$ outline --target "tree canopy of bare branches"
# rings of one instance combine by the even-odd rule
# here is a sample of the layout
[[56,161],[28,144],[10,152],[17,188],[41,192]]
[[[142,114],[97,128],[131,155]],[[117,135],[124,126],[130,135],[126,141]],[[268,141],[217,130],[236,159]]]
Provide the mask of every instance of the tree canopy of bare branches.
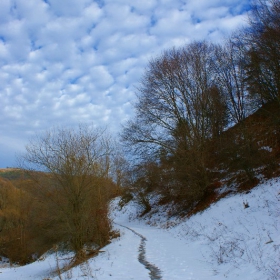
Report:
[[[81,256],[83,252],[83,246],[88,242],[93,242],[98,245],[103,245],[106,241],[110,227],[107,215],[107,201],[104,192],[108,180],[112,150],[110,139],[105,133],[105,131],[100,129],[91,129],[90,127],[81,125],[78,129],[71,129],[55,128],[33,139],[26,147],[26,152],[23,157],[24,168],[43,172],[38,173],[34,173],[33,178],[37,181],[37,186],[43,200],[48,202],[46,209],[52,215],[48,215],[49,222],[47,222],[46,231],[55,232],[64,242],[69,244],[71,249],[75,251],[77,257]],[[99,232],[101,223],[103,228],[103,232]],[[96,236],[100,237],[98,241]]]
[[275,101],[280,102],[280,21],[280,0],[271,0],[267,1],[261,0],[255,0],[249,19],[249,28],[246,28],[242,39],[248,47],[248,51],[247,54],[249,58],[248,71],[247,71],[249,87],[252,94],[258,95],[262,102]]
[[135,151],[143,157],[150,157],[156,155],[164,155],[175,163],[172,167],[176,169],[177,176],[176,184],[184,187],[178,189],[180,193],[190,193],[189,186],[202,190],[207,184],[207,159],[208,148],[206,144],[211,138],[217,137],[223,130],[227,121],[226,114],[226,100],[221,91],[218,82],[215,61],[216,46],[205,42],[194,42],[182,48],[166,50],[160,57],[151,60],[141,82],[138,92],[138,102],[136,106],[136,118],[129,122],[125,128],[122,135],[125,142],[130,144],[130,147],[135,147]]

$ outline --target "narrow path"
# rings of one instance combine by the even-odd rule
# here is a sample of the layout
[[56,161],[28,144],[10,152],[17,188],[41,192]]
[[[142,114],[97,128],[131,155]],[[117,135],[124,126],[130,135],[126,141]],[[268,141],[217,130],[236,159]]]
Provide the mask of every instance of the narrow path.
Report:
[[141,238],[141,242],[139,248],[139,253],[138,258],[139,262],[145,266],[145,268],[149,270],[150,279],[153,280],[162,280],[161,276],[161,272],[160,269],[146,260],[146,243],[147,239],[145,237],[134,230],[126,226],[116,223],[114,224],[116,224],[133,232],[133,233]]

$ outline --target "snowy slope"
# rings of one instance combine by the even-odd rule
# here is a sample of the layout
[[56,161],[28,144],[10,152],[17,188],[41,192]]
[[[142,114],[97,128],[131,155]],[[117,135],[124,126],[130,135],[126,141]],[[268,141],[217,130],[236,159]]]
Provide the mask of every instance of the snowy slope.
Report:
[[[136,219],[139,208],[136,204],[132,202],[125,206],[122,210],[118,210],[117,201],[112,203],[113,207],[112,215],[115,228],[120,230],[121,237],[112,241],[99,255],[82,265],[62,274],[60,279],[118,279],[122,280],[129,279],[162,279],[167,280],[184,279],[208,280],[235,279],[250,280],[280,279],[280,179],[271,179],[257,187],[247,194],[241,194],[226,198],[218,202],[202,213],[193,216],[189,219],[181,220],[166,216],[167,211],[163,207],[149,219]],[[11,268],[0,268],[0,279],[57,279],[50,273],[57,268],[57,261],[66,257],[61,256],[57,257],[53,254],[48,256],[43,260],[23,267]],[[249,207],[244,209],[244,203],[248,203]]]

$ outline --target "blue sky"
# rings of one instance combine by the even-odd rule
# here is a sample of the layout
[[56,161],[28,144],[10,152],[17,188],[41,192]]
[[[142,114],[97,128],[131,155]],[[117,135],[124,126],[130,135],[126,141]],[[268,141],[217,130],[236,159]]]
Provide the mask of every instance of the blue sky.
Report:
[[84,123],[100,126],[107,126],[113,133],[117,133],[123,123],[133,115],[133,103],[135,99],[135,88],[139,82],[149,60],[168,48],[184,45],[194,40],[208,40],[214,42],[223,42],[224,38],[234,30],[246,24],[249,0],[137,0],[131,1],[125,0],[0,0],[0,7],[0,164],[0,168],[16,165],[15,155],[23,151],[30,138],[53,126],[62,126],[73,127],[80,123]]

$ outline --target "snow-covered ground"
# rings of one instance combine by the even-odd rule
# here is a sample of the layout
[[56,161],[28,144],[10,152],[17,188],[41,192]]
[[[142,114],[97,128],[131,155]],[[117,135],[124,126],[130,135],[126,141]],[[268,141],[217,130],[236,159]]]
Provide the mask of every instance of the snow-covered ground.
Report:
[[[101,280],[110,279],[137,279],[141,280],[154,279],[173,280],[177,279],[216,280],[227,279],[234,280],[238,279],[247,280],[265,280],[280,279],[280,179],[272,179],[261,184],[249,193],[228,197],[218,202],[202,213],[193,216],[189,219],[182,220],[168,217],[166,208],[162,207],[149,218],[136,219],[139,208],[133,201],[119,210],[116,201],[112,203],[112,216],[115,228],[120,230],[121,237],[114,240],[96,257],[91,259],[86,263],[55,277],[51,272],[60,267],[68,256],[50,254],[41,260],[22,267],[0,267],[0,279],[11,280],[22,279],[97,279]],[[247,203],[249,207],[245,208],[243,203]]]

